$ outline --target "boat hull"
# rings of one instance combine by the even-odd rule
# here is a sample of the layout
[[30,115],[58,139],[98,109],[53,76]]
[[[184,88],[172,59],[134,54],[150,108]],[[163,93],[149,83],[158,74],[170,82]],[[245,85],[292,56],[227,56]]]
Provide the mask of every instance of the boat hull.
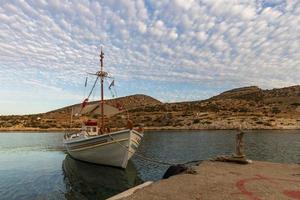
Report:
[[76,159],[88,162],[97,164],[113,166],[117,167],[126,168],[129,159],[132,157],[139,145],[143,136],[144,135],[134,130],[122,130],[124,131],[113,132],[113,133],[86,138],[70,139],[65,139],[64,144],[70,156]]

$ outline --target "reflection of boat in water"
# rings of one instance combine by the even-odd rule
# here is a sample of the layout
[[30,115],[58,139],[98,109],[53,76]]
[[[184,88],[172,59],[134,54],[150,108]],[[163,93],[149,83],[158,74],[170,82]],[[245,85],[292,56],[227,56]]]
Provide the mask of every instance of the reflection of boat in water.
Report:
[[66,185],[66,193],[65,195],[66,199],[105,199],[109,197],[133,187],[142,182],[138,175],[134,165],[131,161],[129,161],[126,169],[121,169],[113,167],[97,165],[84,162],[76,160],[67,155],[63,163],[64,180]]

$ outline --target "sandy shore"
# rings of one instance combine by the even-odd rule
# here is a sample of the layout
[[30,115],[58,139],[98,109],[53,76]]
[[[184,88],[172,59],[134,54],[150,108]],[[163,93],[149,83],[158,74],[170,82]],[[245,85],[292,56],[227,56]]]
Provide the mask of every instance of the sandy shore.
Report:
[[256,161],[251,164],[245,165],[241,165],[232,163],[228,163],[204,161],[203,163],[195,167],[197,174],[186,174],[174,176],[167,179],[156,182],[144,188],[138,190],[130,196],[122,199],[125,200],[166,200],[170,199],[175,200],[180,200],[185,199],[194,200],[207,199],[212,200],[229,199],[236,200],[240,199],[251,200],[261,200],[265,199],[272,200],[285,200],[300,199],[300,164],[282,164]]

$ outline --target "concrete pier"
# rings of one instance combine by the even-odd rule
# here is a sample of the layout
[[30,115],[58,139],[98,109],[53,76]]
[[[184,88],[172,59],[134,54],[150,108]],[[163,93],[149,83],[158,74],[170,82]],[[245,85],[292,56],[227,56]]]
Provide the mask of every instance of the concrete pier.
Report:
[[147,186],[137,190],[131,195],[120,199],[127,200],[183,200],[198,200],[205,199],[214,200],[229,199],[236,200],[240,199],[251,200],[262,200],[266,199],[271,200],[300,200],[300,164],[286,164],[263,162],[255,161],[251,164],[243,165],[232,163],[206,161],[195,167],[194,168],[198,174],[184,174],[173,176],[168,179],[158,181]]

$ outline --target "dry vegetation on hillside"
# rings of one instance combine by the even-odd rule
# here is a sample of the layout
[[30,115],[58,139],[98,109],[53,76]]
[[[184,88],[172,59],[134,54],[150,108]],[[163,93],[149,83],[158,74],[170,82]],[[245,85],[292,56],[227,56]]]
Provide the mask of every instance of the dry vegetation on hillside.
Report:
[[[146,128],[159,129],[232,129],[241,126],[246,129],[300,129],[300,85],[285,88],[269,90],[263,90],[254,86],[236,89],[227,91],[209,99],[202,101],[185,102],[175,103],[162,103],[146,95],[135,95],[106,101],[109,105],[114,105],[118,102],[123,105],[128,111],[131,120],[135,122],[135,125],[143,124]],[[72,105],[64,108],[41,114],[35,115],[13,116],[0,116],[0,127],[3,129],[14,128],[12,129],[41,128],[45,129],[54,128],[61,129],[70,127],[70,115]],[[124,111],[107,121],[110,127],[122,127],[126,125],[127,112]],[[75,119],[73,127],[80,127],[81,123],[79,119]]]

